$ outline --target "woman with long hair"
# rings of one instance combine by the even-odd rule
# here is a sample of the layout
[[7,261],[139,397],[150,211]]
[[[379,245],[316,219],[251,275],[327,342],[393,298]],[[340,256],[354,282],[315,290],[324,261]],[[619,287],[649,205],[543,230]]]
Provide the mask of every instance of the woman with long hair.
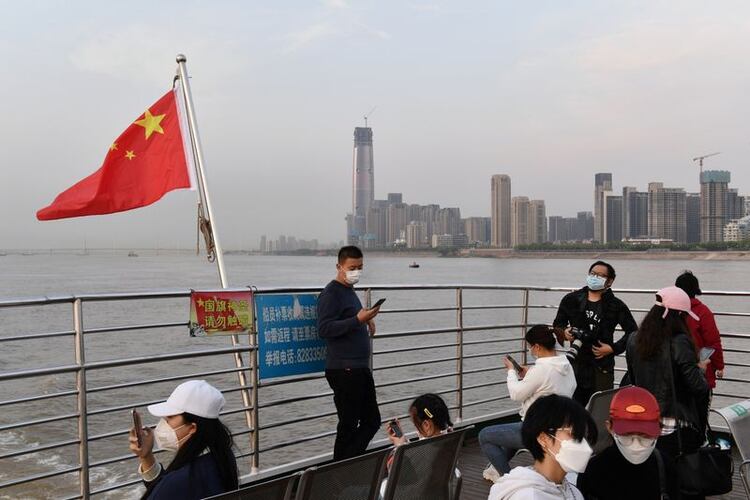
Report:
[[[150,500],[171,499],[199,499],[236,489],[238,485],[238,476],[236,463],[232,449],[233,445],[231,434],[218,417],[226,401],[221,392],[203,380],[190,380],[179,385],[164,403],[148,406],[150,414],[162,418],[154,430],[144,427],[140,431],[140,444],[134,427],[130,431],[130,449],[140,459],[139,470],[146,486],[146,491],[142,498]],[[154,440],[160,449],[176,452],[174,458],[166,469],[156,461],[152,451]]]
[[[681,452],[688,453],[697,449],[703,442],[705,433],[703,427],[705,419],[701,414],[701,404],[707,397],[709,388],[705,376],[698,363],[698,358],[685,321],[685,314],[695,317],[691,309],[690,297],[681,289],[672,285],[657,292],[655,304],[644,318],[638,331],[629,340],[626,352],[628,370],[632,384],[646,389],[654,395],[659,405],[664,428],[656,446],[669,457],[674,458]],[[681,451],[679,446],[678,435],[681,441]]]

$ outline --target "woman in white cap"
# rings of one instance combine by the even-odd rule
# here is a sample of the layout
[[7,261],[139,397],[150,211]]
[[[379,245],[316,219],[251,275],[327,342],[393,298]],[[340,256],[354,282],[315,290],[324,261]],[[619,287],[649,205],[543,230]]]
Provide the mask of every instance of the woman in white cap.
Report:
[[[166,402],[148,406],[149,413],[161,419],[155,429],[143,428],[141,432],[142,441],[139,447],[134,428],[130,430],[130,449],[140,460],[139,471],[147,487],[143,498],[151,500],[168,499],[199,499],[236,489],[238,485],[237,467],[232,449],[233,444],[231,434],[218,417],[226,401],[221,392],[203,380],[190,380],[177,386]],[[154,440],[160,449],[175,452],[174,458],[166,469],[156,461],[152,451]]]

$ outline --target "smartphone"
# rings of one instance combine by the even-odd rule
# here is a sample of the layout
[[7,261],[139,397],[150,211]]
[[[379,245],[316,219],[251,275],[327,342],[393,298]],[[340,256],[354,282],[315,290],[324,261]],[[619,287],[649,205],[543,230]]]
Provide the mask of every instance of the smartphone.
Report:
[[131,412],[132,414],[133,428],[135,429],[135,433],[138,445],[140,448],[142,445],[142,423],[140,415],[134,407]]
[[700,351],[699,355],[700,361],[704,361],[709,359],[713,354],[715,352],[714,348],[707,347],[703,347]]
[[386,298],[381,298],[372,306],[372,310],[373,309],[380,307],[386,300]]
[[511,363],[517,372],[520,373],[522,370],[522,368],[511,355],[506,355],[506,359],[508,359]]
[[388,425],[392,432],[395,437],[399,438],[403,437],[403,433],[398,422],[395,420],[391,420]]

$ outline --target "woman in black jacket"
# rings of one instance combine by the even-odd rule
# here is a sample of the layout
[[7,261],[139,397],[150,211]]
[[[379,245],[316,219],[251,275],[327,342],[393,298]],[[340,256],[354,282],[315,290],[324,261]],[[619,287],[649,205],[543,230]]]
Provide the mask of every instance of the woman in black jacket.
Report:
[[663,435],[671,427],[677,431],[660,437],[656,446],[668,456],[676,457],[679,452],[677,432],[681,435],[683,452],[695,451],[701,444],[705,435],[699,410],[699,402],[707,397],[708,389],[706,377],[699,367],[697,356],[684,319],[685,314],[691,314],[689,295],[675,286],[662,289],[656,295],[656,303],[643,320],[638,331],[629,339],[626,354],[628,370],[632,384],[646,389],[652,393],[658,401],[665,429]]

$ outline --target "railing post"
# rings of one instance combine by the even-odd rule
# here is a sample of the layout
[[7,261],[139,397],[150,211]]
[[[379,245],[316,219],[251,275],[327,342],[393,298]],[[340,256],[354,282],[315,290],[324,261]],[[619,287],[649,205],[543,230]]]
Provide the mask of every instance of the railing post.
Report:
[[[365,305],[364,307],[367,309],[370,309],[372,305],[372,290],[369,288],[364,291]],[[372,372],[373,369],[373,355],[374,343],[373,336],[369,335],[370,352],[369,361],[369,367]],[[368,331],[369,334],[369,328]]]
[[464,369],[463,359],[463,292],[462,288],[456,288],[456,316],[457,336],[456,340],[457,346],[457,377],[456,381],[457,387],[457,422],[461,422],[463,418],[463,367]]
[[[250,344],[253,349],[249,354],[251,362],[251,373],[252,395],[251,403],[252,407],[249,417],[249,423],[251,431],[251,444],[252,448],[251,469],[251,474],[256,474],[259,470],[259,457],[260,453],[259,440],[259,403],[258,390],[259,386],[258,339],[258,332],[250,333]],[[243,401],[247,392],[243,391]]]
[[528,362],[527,355],[527,346],[525,338],[525,334],[527,329],[529,309],[529,297],[530,293],[529,289],[524,289],[523,294],[523,305],[521,321],[521,331],[522,365],[526,366]]
[[84,337],[82,305],[81,299],[75,299],[73,303],[73,310],[75,349],[75,361],[78,366],[76,374],[77,405],[78,417],[79,463],[81,469],[79,473],[80,494],[83,499],[88,499],[90,495],[89,472],[88,434],[87,411],[87,392],[85,358]]

